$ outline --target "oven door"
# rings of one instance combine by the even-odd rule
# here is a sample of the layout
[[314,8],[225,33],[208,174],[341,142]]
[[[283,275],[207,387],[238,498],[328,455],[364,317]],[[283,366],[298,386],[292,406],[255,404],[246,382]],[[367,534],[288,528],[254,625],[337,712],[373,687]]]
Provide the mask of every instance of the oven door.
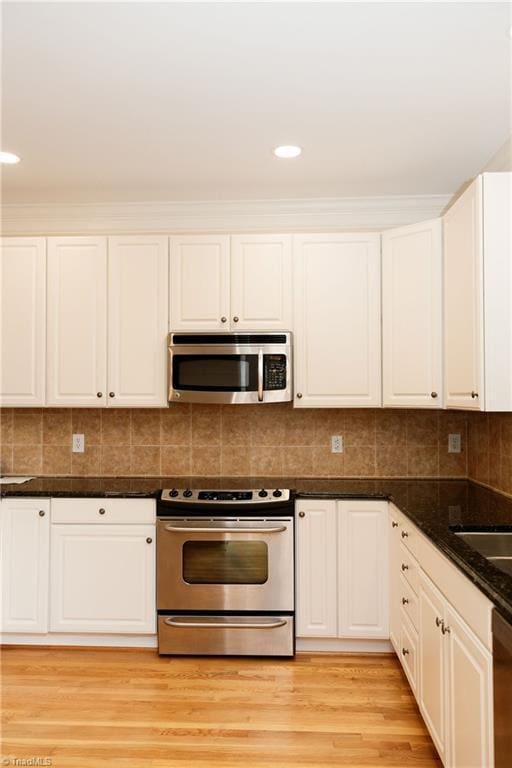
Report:
[[290,361],[289,347],[285,345],[216,345],[212,344],[183,346],[171,344],[169,348],[169,389],[168,398],[170,402],[237,403],[249,403],[287,401],[291,400]]
[[166,518],[158,520],[157,543],[157,610],[224,611],[294,611],[294,571],[293,518],[257,520],[219,518],[206,520]]

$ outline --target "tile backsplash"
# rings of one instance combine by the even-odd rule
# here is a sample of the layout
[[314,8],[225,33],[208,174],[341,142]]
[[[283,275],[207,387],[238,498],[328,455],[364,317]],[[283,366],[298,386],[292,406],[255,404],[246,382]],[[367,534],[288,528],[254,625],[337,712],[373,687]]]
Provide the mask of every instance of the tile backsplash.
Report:
[[[166,409],[3,409],[1,413],[1,471],[5,473],[44,475],[113,476],[215,476],[219,475],[361,477],[468,477],[467,428],[475,414],[448,411],[359,409],[293,409],[290,403],[259,406],[215,406],[178,404]],[[451,431],[462,435],[461,454],[447,454],[448,435]],[[85,450],[83,454],[71,452],[72,433],[85,434]],[[339,455],[330,452],[331,435],[342,435],[345,451]]]
[[512,495],[512,413],[469,413],[468,418],[468,476],[472,479],[490,486],[495,489]]

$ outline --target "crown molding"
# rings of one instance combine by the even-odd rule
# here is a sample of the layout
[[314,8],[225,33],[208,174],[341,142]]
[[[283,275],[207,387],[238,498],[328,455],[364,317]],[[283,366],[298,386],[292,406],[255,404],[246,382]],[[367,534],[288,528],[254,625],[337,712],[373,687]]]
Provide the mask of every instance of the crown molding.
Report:
[[279,231],[378,230],[412,223],[439,216],[450,200],[452,195],[416,195],[408,196],[257,200],[247,201],[92,203],[61,204],[57,203],[4,204],[1,209],[3,235],[32,235],[132,233]]

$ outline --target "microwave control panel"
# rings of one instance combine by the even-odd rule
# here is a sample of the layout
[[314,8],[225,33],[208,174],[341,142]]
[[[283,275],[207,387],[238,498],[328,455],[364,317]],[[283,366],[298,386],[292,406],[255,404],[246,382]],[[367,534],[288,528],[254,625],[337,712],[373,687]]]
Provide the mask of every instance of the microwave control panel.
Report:
[[264,356],[264,390],[279,390],[286,389],[286,356],[278,354],[269,354]]

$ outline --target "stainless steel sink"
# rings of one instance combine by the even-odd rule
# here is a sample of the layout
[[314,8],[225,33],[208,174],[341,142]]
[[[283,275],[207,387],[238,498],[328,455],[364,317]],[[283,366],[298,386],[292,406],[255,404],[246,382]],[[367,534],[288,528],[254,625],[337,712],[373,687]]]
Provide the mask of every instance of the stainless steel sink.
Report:
[[506,573],[512,576],[512,531],[510,532],[456,532],[455,534],[464,541],[471,547],[485,557],[497,567]]

